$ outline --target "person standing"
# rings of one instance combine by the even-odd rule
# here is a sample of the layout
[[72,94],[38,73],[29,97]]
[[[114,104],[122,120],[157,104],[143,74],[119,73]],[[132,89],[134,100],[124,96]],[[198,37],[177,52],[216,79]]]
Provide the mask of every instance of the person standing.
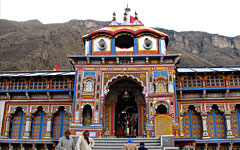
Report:
[[139,146],[138,150],[148,150],[147,147],[146,149],[143,142],[140,142],[140,148]]
[[79,138],[76,145],[77,149],[78,150],[92,150],[93,145],[94,147],[95,141],[91,138],[89,136],[89,131],[87,130],[85,131],[84,132],[83,136],[79,137]]
[[71,130],[67,129],[65,131],[65,136],[61,137],[59,140],[59,142],[57,146],[56,147],[57,150],[74,150],[74,144],[73,139],[74,138],[70,137],[70,131]]
[[138,150],[137,146],[135,145],[137,144],[133,144],[134,142],[133,138],[129,137],[131,138],[128,138],[128,144],[125,145],[123,149],[126,150]]

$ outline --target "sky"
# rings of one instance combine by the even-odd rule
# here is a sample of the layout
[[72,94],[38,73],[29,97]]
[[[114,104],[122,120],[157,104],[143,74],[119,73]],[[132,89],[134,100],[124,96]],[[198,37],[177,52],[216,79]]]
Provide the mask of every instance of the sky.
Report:
[[52,23],[59,23],[66,22],[72,19],[84,20],[91,19],[101,21],[111,21],[113,12],[116,12],[117,22],[122,22],[124,10],[128,4],[129,7],[133,16],[135,11],[138,13],[138,18],[142,21],[145,26],[152,27],[158,27],[178,31],[200,31],[232,37],[240,35],[240,0],[0,0],[0,19],[5,19],[17,21],[25,21],[35,19],[37,19],[45,24]]

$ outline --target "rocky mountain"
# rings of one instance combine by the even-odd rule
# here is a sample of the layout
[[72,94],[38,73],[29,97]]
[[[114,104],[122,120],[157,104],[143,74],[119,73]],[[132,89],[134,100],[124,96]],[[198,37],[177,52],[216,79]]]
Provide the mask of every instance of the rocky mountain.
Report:
[[[11,21],[2,19],[0,22],[0,71],[7,71],[46,70],[52,70],[56,64],[63,69],[73,69],[68,61],[67,55],[77,55],[84,54],[84,48],[82,36],[109,24],[111,22],[105,22],[90,20],[72,20],[66,23],[50,24],[43,24],[37,20],[33,20],[22,22]],[[240,65],[240,36],[234,37],[229,37],[201,32],[178,32],[160,28],[156,29],[166,33],[170,36],[170,42],[168,48],[168,53],[179,53],[183,55],[182,61],[179,67],[204,67],[238,65]]]

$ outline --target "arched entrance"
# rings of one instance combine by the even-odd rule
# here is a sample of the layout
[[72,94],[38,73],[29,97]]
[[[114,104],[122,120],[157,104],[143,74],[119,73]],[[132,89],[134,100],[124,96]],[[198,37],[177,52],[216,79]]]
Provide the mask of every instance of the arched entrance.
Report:
[[142,86],[134,80],[130,78],[124,77],[121,78],[116,80],[112,82],[109,87],[109,92],[105,99],[105,118],[104,116],[105,124],[104,122],[105,130],[105,135],[120,137],[129,137],[144,136],[145,124],[144,126],[145,119],[144,115],[146,106],[144,95],[142,93]]

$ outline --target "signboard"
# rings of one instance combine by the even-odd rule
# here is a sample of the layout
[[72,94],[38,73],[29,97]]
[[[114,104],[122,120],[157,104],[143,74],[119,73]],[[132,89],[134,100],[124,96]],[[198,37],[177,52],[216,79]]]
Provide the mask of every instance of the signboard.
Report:
[[156,115],[155,118],[155,137],[159,138],[162,135],[172,135],[173,131],[172,126],[172,119],[171,115],[163,114],[159,115]]

